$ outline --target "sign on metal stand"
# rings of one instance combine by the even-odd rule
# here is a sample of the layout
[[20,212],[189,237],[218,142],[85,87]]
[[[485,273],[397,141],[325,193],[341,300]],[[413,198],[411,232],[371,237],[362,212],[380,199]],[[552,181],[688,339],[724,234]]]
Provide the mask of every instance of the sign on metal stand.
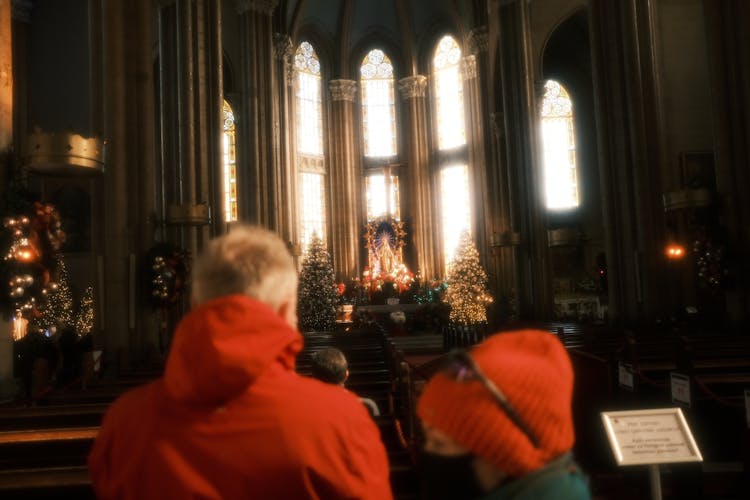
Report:
[[601,412],[602,420],[617,464],[621,466],[636,465],[649,465],[651,496],[653,500],[662,500],[659,464],[669,463],[701,462],[703,458],[680,408]]

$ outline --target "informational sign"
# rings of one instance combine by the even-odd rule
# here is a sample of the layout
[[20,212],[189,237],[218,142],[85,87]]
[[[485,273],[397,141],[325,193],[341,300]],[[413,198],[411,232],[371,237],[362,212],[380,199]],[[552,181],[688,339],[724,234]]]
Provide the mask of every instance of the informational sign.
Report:
[[672,402],[684,404],[690,407],[691,405],[691,395],[690,378],[686,375],[675,372],[670,372],[671,384],[671,392]]
[[654,464],[703,461],[702,456],[680,408],[601,412],[602,418],[612,450],[618,465]]
[[748,427],[749,429],[750,427],[750,390],[746,389],[744,392],[745,407],[746,413],[746,419]]
[[629,390],[634,390],[634,382],[633,369],[631,364],[625,364],[620,362],[618,366],[618,378],[620,386]]

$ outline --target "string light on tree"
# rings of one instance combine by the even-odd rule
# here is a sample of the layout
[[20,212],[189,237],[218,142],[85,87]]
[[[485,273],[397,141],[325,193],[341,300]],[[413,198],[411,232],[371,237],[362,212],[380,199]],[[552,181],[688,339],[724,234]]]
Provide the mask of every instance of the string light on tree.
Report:
[[94,311],[93,288],[90,286],[87,287],[81,300],[75,322],[76,331],[80,337],[88,334],[92,331],[94,323]]
[[37,293],[47,293],[41,279],[36,276],[38,268],[35,264],[39,257],[38,253],[30,243],[28,233],[30,222],[29,218],[24,216],[6,217],[3,221],[3,226],[10,234],[10,243],[6,253],[3,258],[3,275],[7,280],[7,295],[11,300],[14,317],[28,316],[37,304]]
[[315,233],[311,239],[310,243],[304,257],[300,273],[298,289],[298,313],[300,328],[305,331],[321,331],[330,330],[334,327],[337,298],[337,287],[335,283],[333,268],[329,254],[320,238]]
[[445,295],[445,301],[450,307],[450,314],[449,318],[452,323],[460,325],[475,325],[487,322],[486,307],[494,300],[487,289],[487,276],[479,261],[479,255],[469,233],[465,231],[461,236],[455,255],[450,265],[447,279],[448,285]]
[[52,332],[56,329],[58,324],[73,326],[73,299],[69,284],[67,268],[64,261],[58,257],[56,268],[57,282],[52,291],[47,293],[47,304],[43,311],[41,321],[42,327]]

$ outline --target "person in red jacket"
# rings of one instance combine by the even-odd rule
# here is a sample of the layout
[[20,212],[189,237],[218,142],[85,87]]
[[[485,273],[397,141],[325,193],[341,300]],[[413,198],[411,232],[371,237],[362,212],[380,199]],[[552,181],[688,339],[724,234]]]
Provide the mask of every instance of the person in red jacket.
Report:
[[377,428],[356,395],[294,372],[295,359],[302,347],[302,338],[296,327],[297,274],[284,242],[272,233],[256,227],[241,226],[212,241],[195,263],[192,282],[193,309],[178,324],[162,378],[123,394],[108,410],[87,461],[93,487],[98,498],[138,499],[163,498],[242,499],[392,499],[387,456]]

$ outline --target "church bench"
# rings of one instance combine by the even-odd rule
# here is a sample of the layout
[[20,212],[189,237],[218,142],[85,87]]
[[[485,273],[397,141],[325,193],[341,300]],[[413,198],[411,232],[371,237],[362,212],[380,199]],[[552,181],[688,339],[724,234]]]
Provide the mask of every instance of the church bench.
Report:
[[17,500],[34,500],[67,498],[79,500],[94,499],[95,496],[92,489],[87,467],[83,465],[78,466],[56,467],[44,467],[29,469],[5,470],[0,472],[0,498],[5,498]]
[[96,426],[100,424],[104,413],[110,404],[96,404],[70,405],[54,405],[14,408],[6,408],[0,409],[0,431],[28,429],[39,429],[57,427],[80,426]]
[[[373,359],[355,360],[351,362],[347,362],[350,372],[357,371],[364,371],[384,369],[388,366],[385,359],[379,358],[381,359]],[[311,360],[307,359],[303,359],[296,363],[296,370],[300,373],[311,373]]]
[[72,427],[68,428],[57,428],[30,430],[0,431],[0,470],[23,469],[29,469],[43,467],[62,467],[74,465],[85,465],[87,455],[98,433],[99,427]]

